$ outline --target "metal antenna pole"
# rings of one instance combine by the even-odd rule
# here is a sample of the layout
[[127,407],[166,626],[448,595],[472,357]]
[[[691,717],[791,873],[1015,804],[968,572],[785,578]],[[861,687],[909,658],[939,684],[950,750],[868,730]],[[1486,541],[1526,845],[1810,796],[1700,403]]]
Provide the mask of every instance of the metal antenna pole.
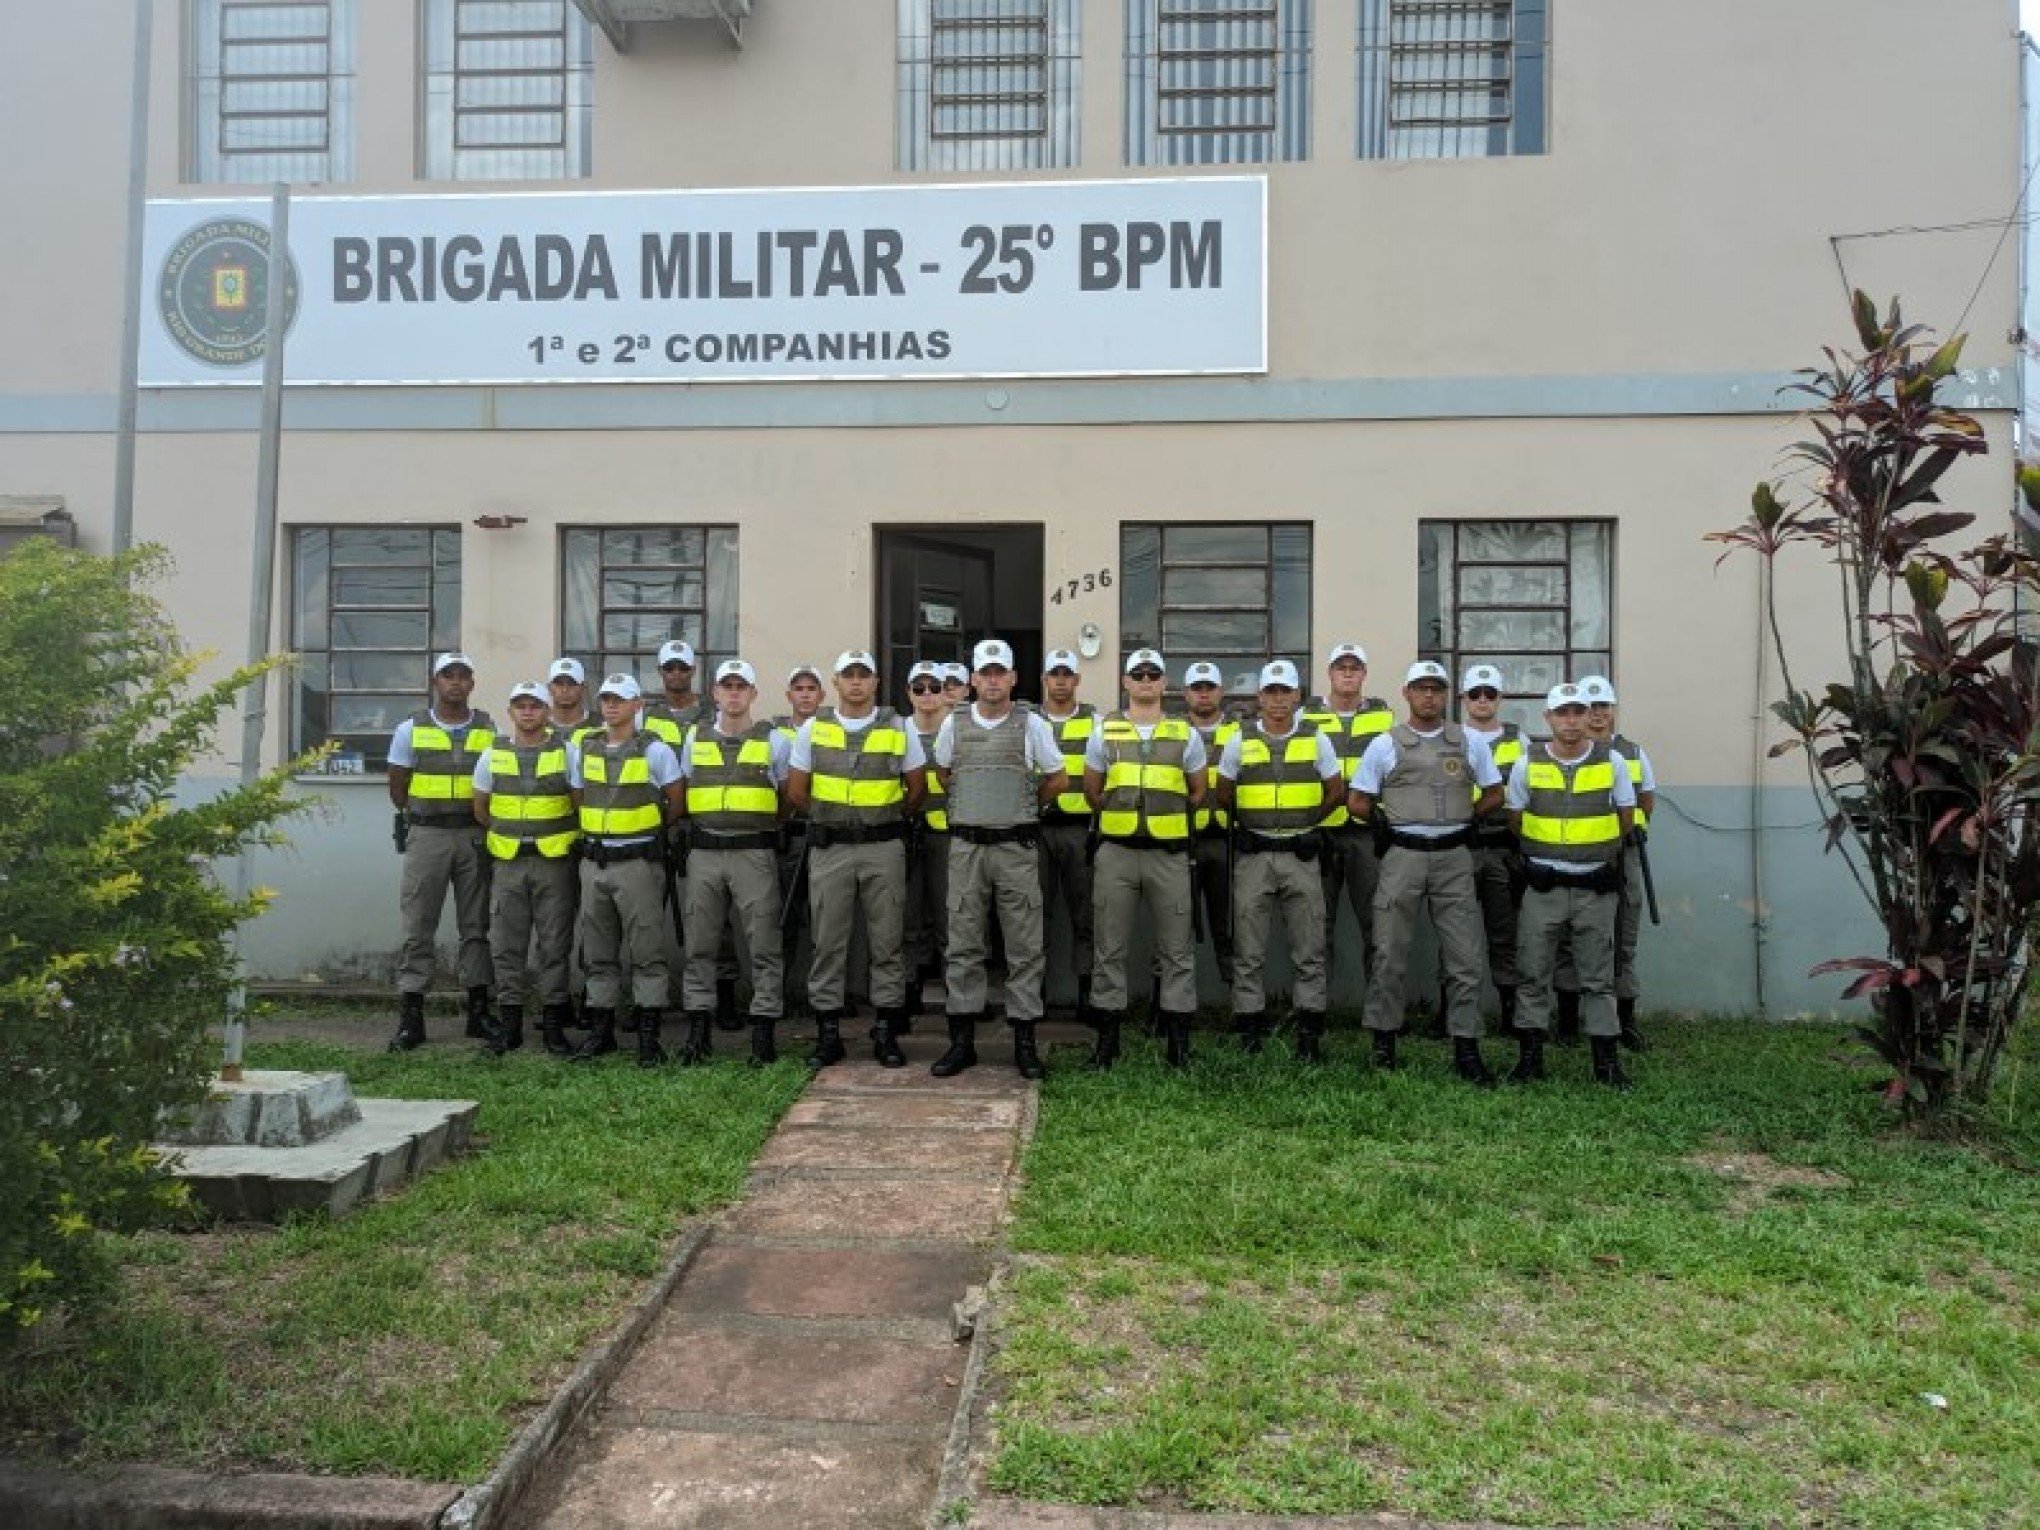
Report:
[[127,239],[124,270],[122,352],[117,427],[112,542],[114,553],[126,552],[132,544],[137,415],[142,248],[147,176],[147,148],[153,0],[135,0],[133,65],[127,205]]

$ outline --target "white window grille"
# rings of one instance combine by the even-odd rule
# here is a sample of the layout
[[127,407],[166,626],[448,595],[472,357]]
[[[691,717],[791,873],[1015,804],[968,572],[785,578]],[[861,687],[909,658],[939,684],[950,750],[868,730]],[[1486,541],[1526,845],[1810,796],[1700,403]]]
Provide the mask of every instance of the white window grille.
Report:
[[569,0],[428,0],[424,8],[422,103],[424,177],[428,179],[459,181],[579,179],[590,173],[593,60],[590,23]]
[[1078,93],[1080,81],[1080,0],[899,0],[898,161],[903,170],[989,171],[1067,167],[1078,162]]
[[715,664],[738,653],[738,532],[735,526],[666,525],[567,529],[562,532],[562,652],[585,658],[593,673],[632,673],[657,690],[656,652],[668,639],[684,639],[698,651],[698,673],[711,674]]
[[1484,157],[1542,153],[1545,149],[1548,0],[1362,0],[1359,55],[1360,157],[1404,159]]
[[1135,165],[1207,165],[1296,161],[1308,158],[1310,137],[1311,0],[1126,0],[1127,161]]
[[1180,688],[1185,671],[1192,662],[1207,661],[1219,665],[1231,694],[1255,695],[1259,670],[1270,658],[1289,657],[1308,673],[1311,636],[1312,525],[1307,522],[1180,523],[1123,523],[1121,528],[1120,615],[1121,660],[1142,646],[1160,650],[1169,661],[1171,686]]
[[344,182],[353,174],[354,0],[196,0],[191,11],[187,174],[191,181],[215,184]]

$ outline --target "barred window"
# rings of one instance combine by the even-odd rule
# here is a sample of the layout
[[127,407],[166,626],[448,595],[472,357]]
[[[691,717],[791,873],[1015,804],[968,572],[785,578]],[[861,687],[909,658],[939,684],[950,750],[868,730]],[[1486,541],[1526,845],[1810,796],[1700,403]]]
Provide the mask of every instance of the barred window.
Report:
[[291,711],[290,746],[293,754],[331,741],[340,751],[332,768],[343,773],[383,772],[391,730],[429,699],[431,655],[461,646],[461,537],[457,527],[306,527],[291,532],[292,581],[291,646],[300,656]]
[[1228,694],[1256,695],[1259,669],[1271,658],[1290,657],[1307,673],[1311,628],[1312,532],[1310,523],[1126,523],[1121,530],[1121,659],[1141,646],[1159,649],[1167,659],[1171,686],[1179,688],[1191,662],[1216,662],[1225,676]]
[[353,173],[354,0],[195,0],[190,12],[187,142],[187,178],[196,183],[345,182]]
[[1547,29],[1548,0],[1361,0],[1359,52],[1359,153],[1362,158],[1409,159],[1500,156],[1543,153],[1546,139]]
[[1127,162],[1133,165],[1211,165],[1305,160],[1310,152],[1311,0],[1126,0]]
[[664,642],[677,638],[689,642],[697,652],[697,673],[707,675],[720,660],[738,656],[738,532],[732,526],[660,526],[656,527],[568,528],[562,532],[563,651],[585,661],[592,676],[621,672],[637,675],[651,694],[657,691],[656,652]]
[[590,24],[570,0],[429,0],[423,9],[422,79],[423,173],[427,179],[459,181],[577,179],[589,175],[593,68]]
[[1425,521],[1420,524],[1419,583],[1419,657],[1441,661],[1457,678],[1468,664],[1489,663],[1500,668],[1506,683],[1502,715],[1533,733],[1543,734],[1543,701],[1550,687],[1594,672],[1612,676],[1612,521]]
[[899,0],[898,163],[902,170],[984,171],[1065,167],[1078,163],[1081,0]]

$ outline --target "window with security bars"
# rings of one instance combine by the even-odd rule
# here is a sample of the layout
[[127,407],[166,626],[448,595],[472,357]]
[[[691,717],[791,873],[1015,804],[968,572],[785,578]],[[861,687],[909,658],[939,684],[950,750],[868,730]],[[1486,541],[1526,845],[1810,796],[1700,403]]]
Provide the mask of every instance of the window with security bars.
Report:
[[1077,164],[1081,0],[899,0],[898,161],[902,170],[985,171],[1065,167]]
[[422,71],[423,174],[427,179],[461,181],[576,179],[589,175],[593,67],[590,23],[569,0],[428,0],[423,9]]
[[1311,0],[1126,0],[1126,62],[1127,162],[1134,165],[1214,165],[1305,160],[1309,153],[1311,34]]
[[396,725],[429,700],[432,654],[461,646],[461,534],[455,527],[306,527],[292,530],[291,647],[298,655],[289,735],[293,754],[331,741],[339,751],[328,769],[338,773],[379,773],[386,769],[389,738]]
[[733,526],[661,526],[657,527],[569,528],[562,533],[563,653],[582,659],[591,676],[623,672],[639,677],[649,697],[660,689],[655,655],[662,643],[675,638],[689,642],[697,652],[697,688],[706,694],[705,678],[721,660],[738,656],[738,532]]
[[1480,157],[1536,154],[1545,152],[1548,0],[1361,0],[1359,52],[1359,153],[1362,158],[1414,159]]
[[190,9],[187,141],[187,179],[202,184],[347,181],[353,173],[354,29],[355,0],[196,0]]
[[1472,663],[1498,666],[1506,682],[1502,715],[1532,733],[1543,734],[1543,700],[1550,687],[1592,673],[1612,675],[1612,521],[1426,521],[1419,524],[1419,656],[1443,663],[1456,678]]
[[1180,689],[1189,664],[1206,660],[1220,666],[1228,695],[1252,697],[1258,691],[1258,670],[1271,658],[1288,657],[1307,673],[1311,626],[1312,532],[1310,523],[1126,523],[1121,529],[1120,605],[1121,665],[1132,650],[1151,646],[1166,656],[1171,689]]

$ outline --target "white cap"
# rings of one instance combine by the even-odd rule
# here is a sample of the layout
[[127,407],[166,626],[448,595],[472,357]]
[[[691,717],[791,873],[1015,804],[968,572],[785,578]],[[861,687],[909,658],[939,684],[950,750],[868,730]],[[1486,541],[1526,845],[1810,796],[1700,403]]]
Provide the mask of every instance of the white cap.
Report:
[[658,651],[657,662],[660,667],[676,661],[691,668],[697,665],[697,657],[692,645],[682,639],[672,639],[663,644]]
[[804,663],[798,663],[790,670],[787,676],[787,684],[790,685],[803,676],[814,678],[818,682],[823,678],[822,673],[816,666]]
[[1208,661],[1199,661],[1190,665],[1185,674],[1184,683],[1186,687],[1202,684],[1224,685],[1224,680],[1222,672],[1217,665]]
[[1567,706],[1585,707],[1589,702],[1584,686],[1571,683],[1561,683],[1548,691],[1545,702],[1545,711],[1555,711]]
[[1059,669],[1066,669],[1073,674],[1081,675],[1081,667],[1078,655],[1072,650],[1059,648],[1049,652],[1044,661],[1043,671],[1044,675],[1054,672]]
[[1153,666],[1166,672],[1166,664],[1162,654],[1151,648],[1141,648],[1133,651],[1126,660],[1123,668],[1125,673],[1130,675],[1134,669],[1144,666]]
[[638,681],[633,676],[623,673],[616,673],[605,676],[598,690],[598,700],[605,696],[614,696],[628,700],[641,699],[642,691]]
[[509,701],[514,704],[517,700],[528,699],[544,704],[549,704],[549,698],[545,690],[536,683],[527,681],[514,685],[509,694]]
[[941,664],[941,672],[945,683],[956,683],[968,685],[970,681],[971,669],[960,661],[950,661]]
[[945,678],[945,665],[932,661],[917,661],[910,669],[907,678],[909,684],[916,680],[933,678],[939,681]]
[[1404,684],[1409,685],[1424,681],[1435,682],[1449,687],[1451,679],[1449,673],[1442,664],[1428,660],[1421,660],[1412,664],[1406,672]]
[[1275,659],[1263,666],[1259,675],[1259,688],[1283,687],[1298,690],[1302,687],[1296,665],[1287,659]]
[[976,644],[973,650],[971,665],[973,671],[996,667],[1011,670],[1014,665],[1013,650],[1007,642],[997,639],[986,639]]
[[566,678],[577,684],[585,684],[585,669],[579,661],[570,657],[562,657],[554,660],[548,671],[548,682],[555,679]]
[[1344,658],[1356,659],[1364,668],[1368,662],[1364,648],[1355,643],[1341,643],[1336,645],[1329,651],[1326,662],[1328,666]]
[[1591,675],[1581,678],[1577,683],[1589,705],[1601,704],[1614,705],[1617,699],[1615,688],[1607,677],[1599,675]]
[[1499,692],[1506,689],[1501,671],[1496,666],[1485,664],[1476,664],[1468,667],[1463,674],[1459,691],[1463,695],[1477,688],[1492,688]]
[[839,676],[852,667],[861,666],[871,671],[875,677],[878,668],[875,658],[869,652],[861,650],[847,650],[837,655],[832,671]]
[[715,671],[715,681],[718,683],[727,678],[735,677],[755,687],[756,683],[756,671],[750,664],[740,659],[730,659],[722,662]]
[[472,675],[476,667],[470,656],[461,651],[447,651],[438,654],[434,660],[431,673],[435,677],[451,667],[459,666],[467,668]]

